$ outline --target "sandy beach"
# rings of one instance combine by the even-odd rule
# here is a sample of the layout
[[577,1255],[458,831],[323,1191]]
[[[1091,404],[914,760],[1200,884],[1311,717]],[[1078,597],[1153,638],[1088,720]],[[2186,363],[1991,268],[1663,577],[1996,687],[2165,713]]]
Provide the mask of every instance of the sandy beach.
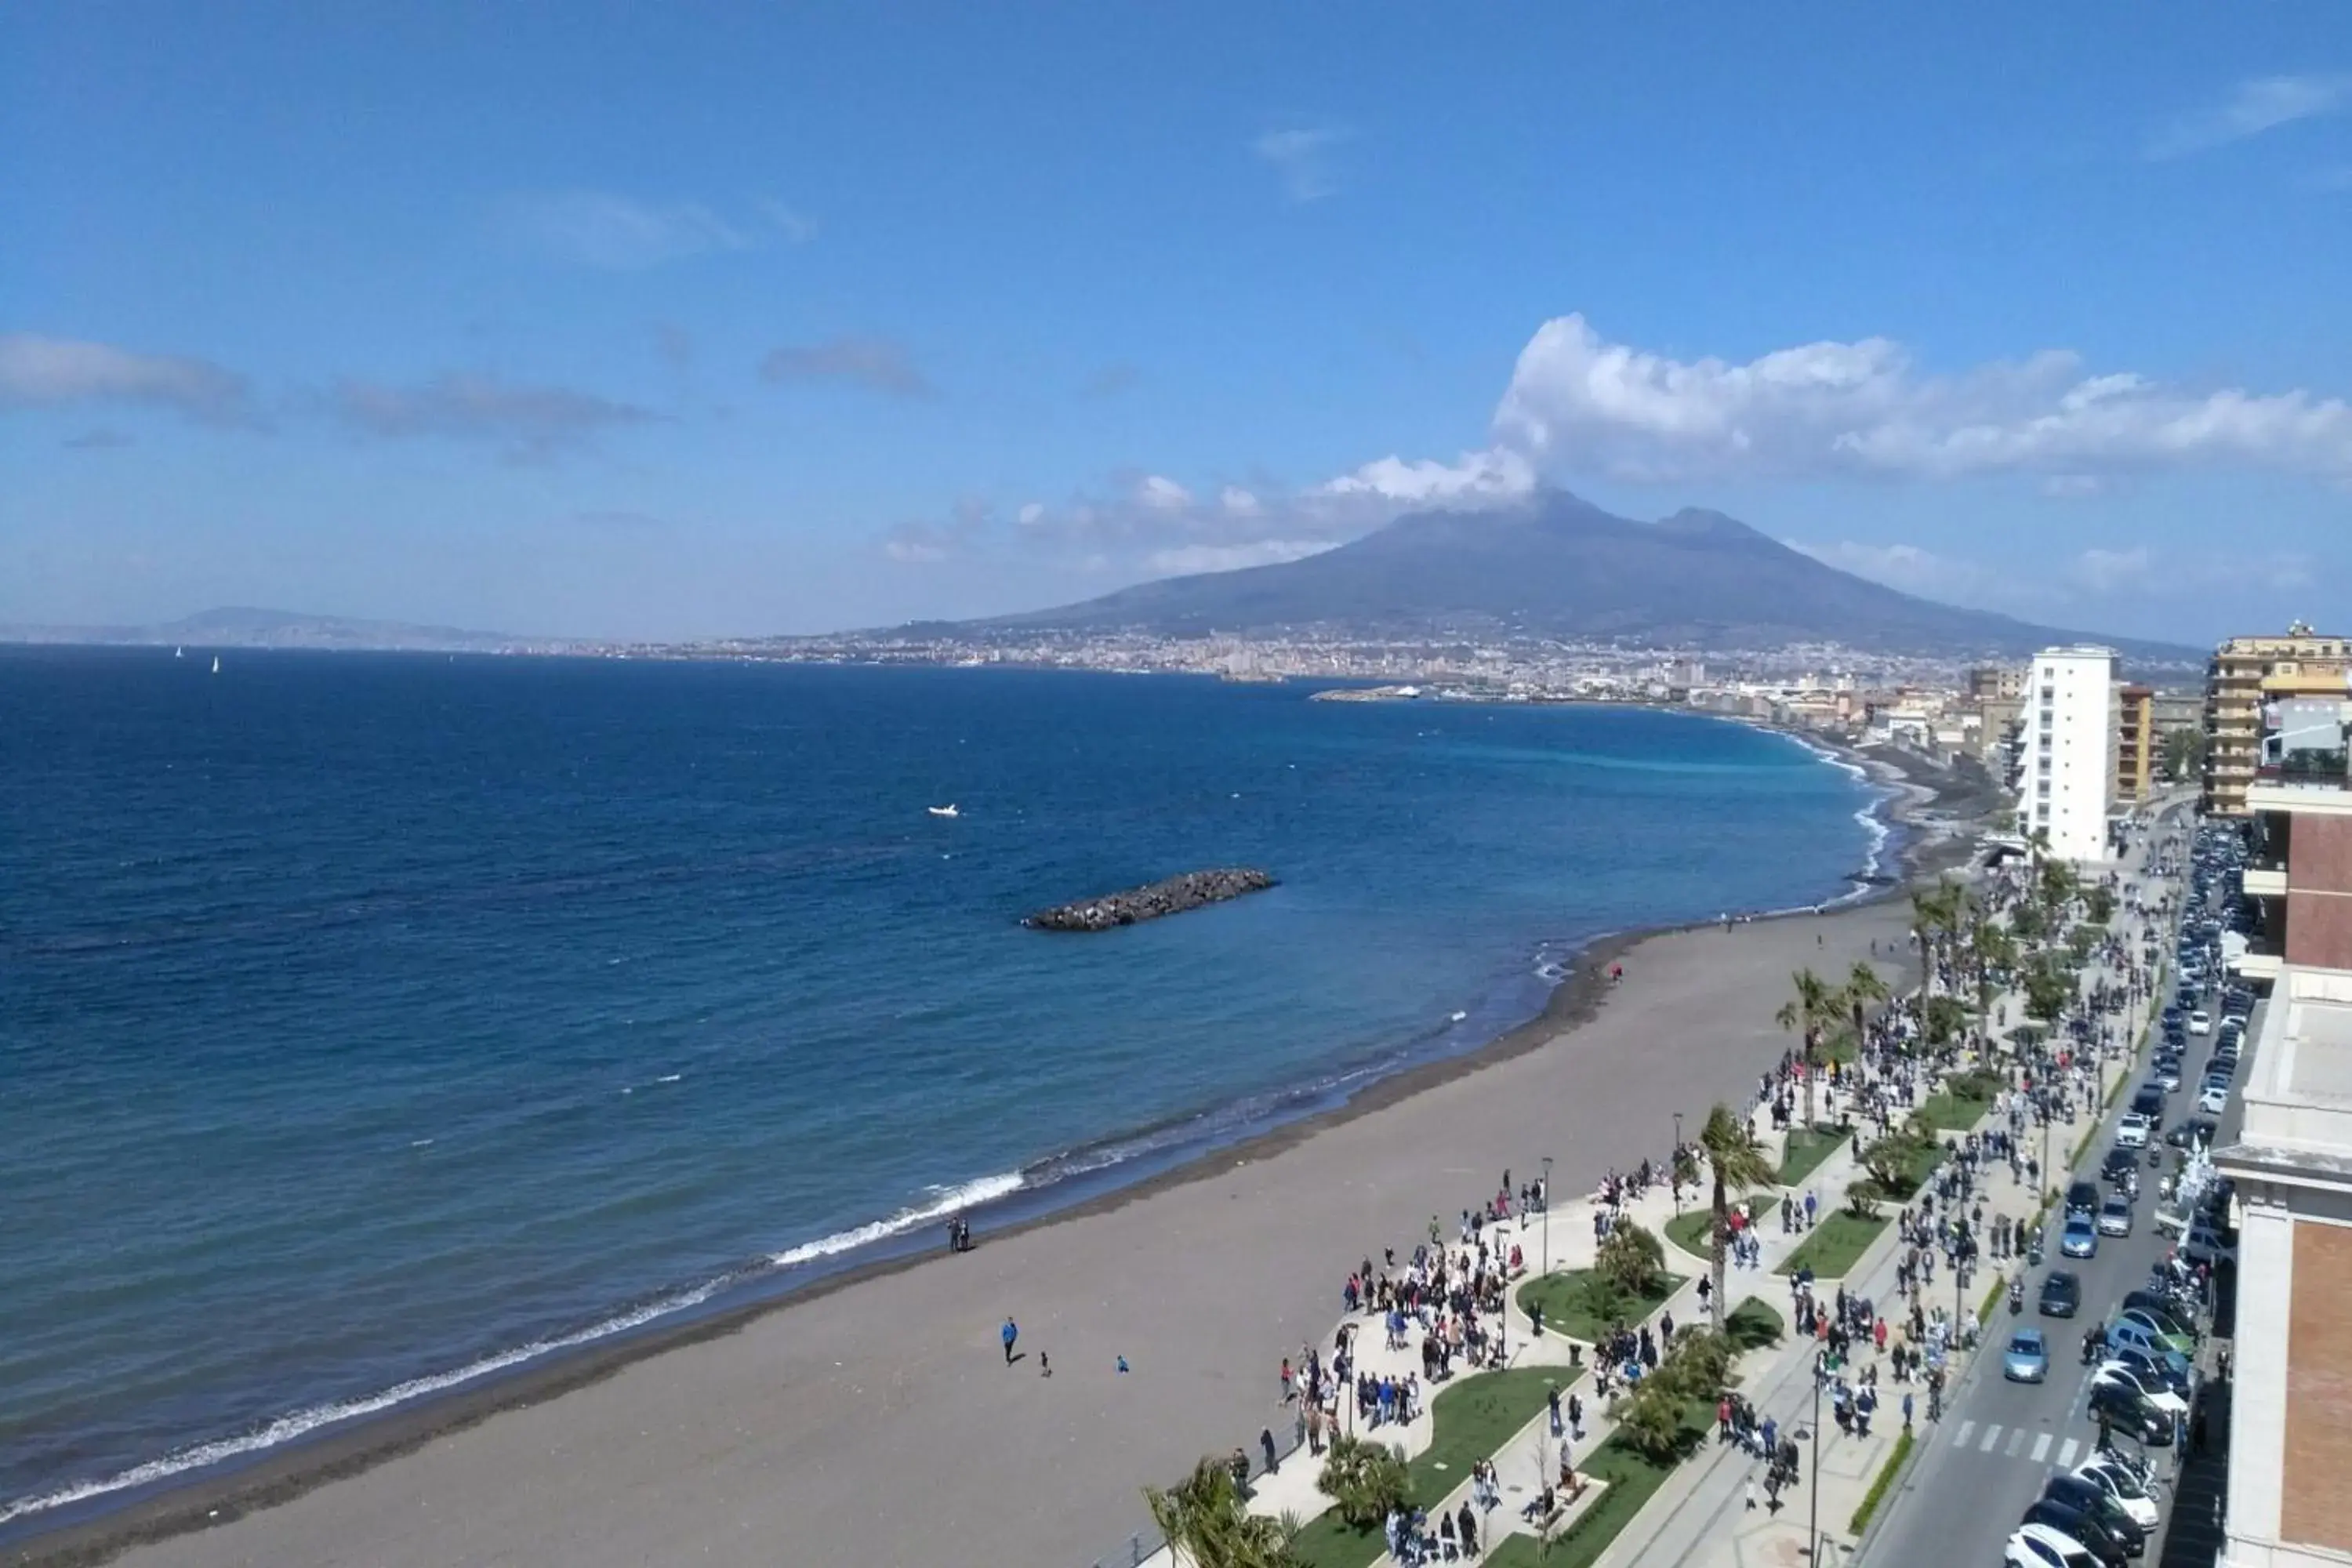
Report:
[[[1569,987],[1547,1018],[1467,1067],[1391,1086],[1326,1125],[1279,1133],[1179,1178],[1024,1230],[761,1312],[722,1331],[628,1362],[560,1394],[493,1412],[437,1411],[440,1434],[387,1426],[35,1543],[29,1562],[101,1559],[147,1565],[771,1563],[803,1562],[1088,1563],[1122,1555],[1127,1534],[1145,1526],[1138,1487],[1252,1438],[1279,1415],[1277,1362],[1330,1330],[1349,1267],[1489,1194],[1507,1165],[1519,1179],[1552,1154],[1559,1194],[1587,1191],[1609,1170],[1664,1153],[1676,1110],[1695,1119],[1716,1099],[1740,1100],[1790,1042],[1771,1017],[1798,966],[1841,974],[1876,944],[1883,967],[1898,964],[1908,906],[1889,901],[1833,914],[1657,934],[1623,948],[1624,983]],[[1024,1361],[1006,1368],[996,1335],[1007,1313],[1020,1321]]]

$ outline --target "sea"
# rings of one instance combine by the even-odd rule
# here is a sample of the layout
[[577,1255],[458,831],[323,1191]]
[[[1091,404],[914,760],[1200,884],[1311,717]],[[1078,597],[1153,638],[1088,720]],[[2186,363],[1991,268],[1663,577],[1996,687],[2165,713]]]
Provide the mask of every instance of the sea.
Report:
[[[0,649],[0,1536],[23,1535],[590,1342],[656,1330],[897,1251],[940,1247],[946,1215],[967,1212],[980,1236],[1339,1101],[1387,1072],[1477,1047],[1537,1014],[1580,946],[1606,932],[1841,900],[1887,850],[1871,784],[1793,739],[1731,721],[1623,707],[1308,701],[1310,687],[1075,672],[228,651]],[[1264,867],[1276,889],[1102,935],[1048,935],[1019,923],[1039,907],[1223,864]]]

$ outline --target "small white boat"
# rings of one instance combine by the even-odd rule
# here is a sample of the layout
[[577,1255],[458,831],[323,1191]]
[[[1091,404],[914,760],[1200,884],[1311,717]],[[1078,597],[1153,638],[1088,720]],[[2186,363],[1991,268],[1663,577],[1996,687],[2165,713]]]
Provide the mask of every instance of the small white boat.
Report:
[[175,659],[184,658],[184,650],[183,647],[175,647],[174,655]]
[[211,673],[216,675],[220,673],[221,668],[219,658],[216,654],[213,659],[211,667]]
[[960,816],[959,807],[953,803],[948,805],[930,806],[927,808],[929,815],[938,817],[954,818]]

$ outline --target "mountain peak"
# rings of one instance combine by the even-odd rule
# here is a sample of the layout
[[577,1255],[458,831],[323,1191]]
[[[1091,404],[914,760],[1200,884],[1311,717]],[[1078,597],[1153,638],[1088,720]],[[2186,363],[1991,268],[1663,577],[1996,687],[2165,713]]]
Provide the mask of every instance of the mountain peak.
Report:
[[1661,532],[1686,537],[1710,539],[1727,542],[1760,540],[1769,542],[1769,537],[1747,524],[1718,511],[1699,508],[1685,508],[1651,524],[1653,529]]

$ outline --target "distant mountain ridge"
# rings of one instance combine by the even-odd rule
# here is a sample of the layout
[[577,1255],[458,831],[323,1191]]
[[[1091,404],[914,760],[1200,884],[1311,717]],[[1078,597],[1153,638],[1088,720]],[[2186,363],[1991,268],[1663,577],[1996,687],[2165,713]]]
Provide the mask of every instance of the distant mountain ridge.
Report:
[[1646,524],[1613,515],[1563,490],[1545,490],[1525,504],[1486,510],[1431,510],[1408,515],[1341,547],[1290,563],[1157,580],[1072,605],[968,624],[965,629],[1131,631],[1173,637],[1333,632],[1360,637],[1508,636],[1723,649],[1833,642],[1868,651],[1935,657],[2023,656],[2053,644],[2096,640],[2140,664],[2202,661],[2205,650],[2138,639],[2095,637],[1923,599],[1832,567],[1719,512],[1692,508]]
[[502,634],[377,620],[307,615],[251,607],[225,607],[205,611],[173,621],[147,626],[0,626],[0,643],[101,646],[150,646],[180,645],[212,647],[407,651],[488,652],[551,646],[542,640],[514,637]]

